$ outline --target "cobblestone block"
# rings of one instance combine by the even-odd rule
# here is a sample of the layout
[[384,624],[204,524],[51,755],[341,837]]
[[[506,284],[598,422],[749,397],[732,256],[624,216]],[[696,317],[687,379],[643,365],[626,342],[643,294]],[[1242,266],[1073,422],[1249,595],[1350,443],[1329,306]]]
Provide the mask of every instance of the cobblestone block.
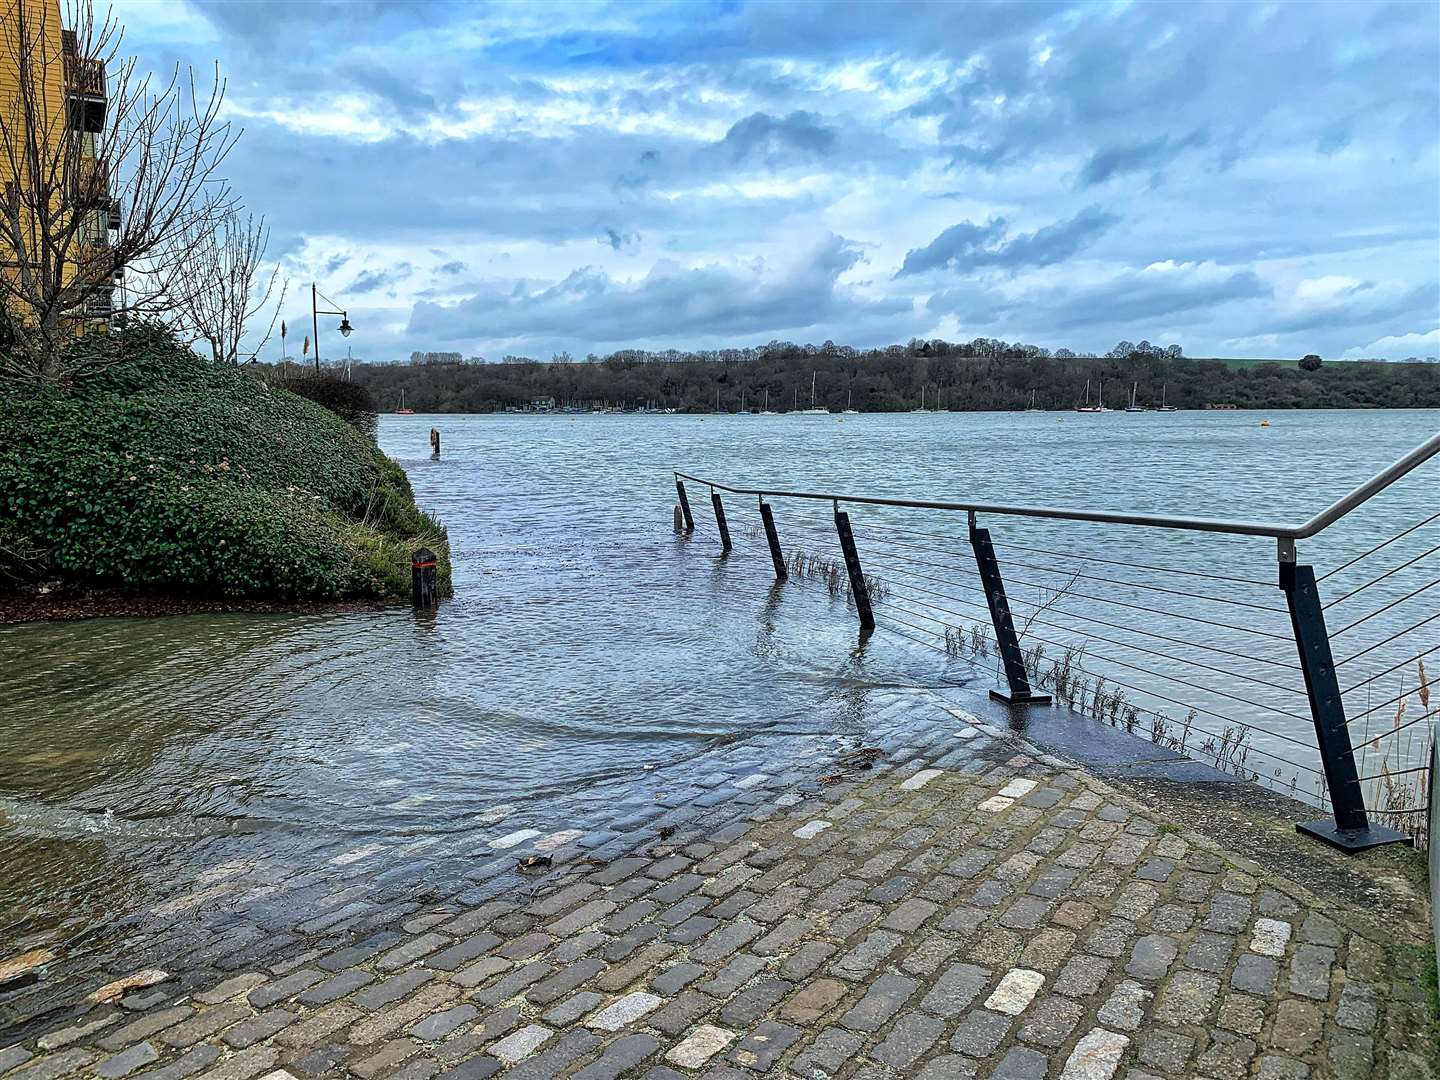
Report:
[[1289,973],[1289,988],[1291,993],[1324,1002],[1330,995],[1331,969],[1335,959],[1335,950],[1324,946],[1302,944],[1297,947],[1291,961]]
[[1134,980],[1124,980],[1115,987],[1099,1011],[1098,1020],[1108,1027],[1131,1032],[1138,1030],[1144,1021],[1144,1013],[1148,1002],[1153,996],[1152,992]]
[[823,1030],[809,1047],[796,1056],[792,1063],[794,1069],[801,1077],[833,1077],[851,1061],[864,1045],[865,1037],[836,1027],[830,1027]]
[[892,1018],[914,993],[919,984],[915,980],[886,972],[873,981],[865,994],[857,1004],[842,1017],[840,1023],[846,1027],[856,1031],[875,1032]]
[[977,1009],[966,1015],[951,1035],[950,1046],[956,1051],[978,1058],[987,1057],[996,1050],[1005,1037],[1011,1025],[1011,1019],[1007,1016],[981,1009]]
[[1178,954],[1178,945],[1174,939],[1164,935],[1147,935],[1136,942],[1126,969],[1127,973],[1136,978],[1151,979],[1163,978]]
[[735,1037],[734,1032],[711,1025],[701,1025],[693,1030],[682,1040],[669,1050],[665,1056],[666,1060],[682,1068],[693,1069],[702,1067],[712,1058],[727,1047]]
[[1061,1080],[1110,1080],[1115,1074],[1129,1044],[1129,1038],[1097,1027],[1093,1029],[1080,1039],[1066,1061],[1061,1072]]
[[729,1055],[730,1060],[748,1069],[760,1072],[769,1071],[784,1053],[802,1037],[801,1031],[794,1027],[771,1020],[760,1024],[736,1045]]
[[141,1042],[103,1060],[93,1068],[95,1075],[110,1080],[127,1076],[146,1065],[158,1060],[160,1054],[149,1042]]

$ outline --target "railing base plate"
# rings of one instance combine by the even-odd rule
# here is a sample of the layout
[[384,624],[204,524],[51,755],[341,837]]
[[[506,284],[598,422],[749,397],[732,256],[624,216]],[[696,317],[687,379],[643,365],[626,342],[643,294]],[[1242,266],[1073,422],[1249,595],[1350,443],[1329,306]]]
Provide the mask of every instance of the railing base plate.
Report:
[[1413,838],[1397,830],[1382,826],[1372,825],[1360,830],[1340,830],[1332,819],[1325,818],[1296,824],[1297,831],[1348,853],[1353,853],[1392,843],[1413,845]]
[[1032,693],[1016,695],[1006,691],[990,690],[991,699],[1010,705],[1050,705],[1052,700],[1050,695]]

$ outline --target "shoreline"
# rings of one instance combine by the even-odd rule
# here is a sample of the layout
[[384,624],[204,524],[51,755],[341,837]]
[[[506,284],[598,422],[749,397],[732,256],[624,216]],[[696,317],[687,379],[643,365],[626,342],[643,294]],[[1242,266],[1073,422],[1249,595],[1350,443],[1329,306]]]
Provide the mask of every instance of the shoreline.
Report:
[[40,623],[81,621],[98,618],[133,618],[166,617],[200,614],[335,614],[361,612],[376,612],[402,606],[401,600],[272,601],[197,597],[168,594],[126,594],[111,590],[62,586],[43,593],[39,591],[0,593],[0,626]]

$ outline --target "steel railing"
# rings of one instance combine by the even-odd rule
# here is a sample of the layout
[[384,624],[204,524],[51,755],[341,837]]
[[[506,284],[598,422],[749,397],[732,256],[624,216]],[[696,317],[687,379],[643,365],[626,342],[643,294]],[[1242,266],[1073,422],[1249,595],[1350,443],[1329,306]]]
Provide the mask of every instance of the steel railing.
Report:
[[[1440,549],[1433,541],[1440,513],[1421,519],[1322,574],[1297,558],[1297,541],[1315,538],[1440,453],[1439,433],[1301,524],[742,486],[675,470],[682,532],[692,535],[697,527],[686,483],[708,488],[722,555],[735,548],[723,495],[757,498],[763,539],[777,578],[819,573],[852,603],[865,638],[879,625],[962,658],[995,660],[1005,686],[991,695],[1014,706],[1061,702],[1132,730],[1147,729],[1155,742],[1214,758],[1218,767],[1283,788],[1329,805],[1333,818],[1298,823],[1297,829],[1350,852],[1410,838],[1402,830],[1371,821],[1377,814],[1421,832],[1426,816],[1394,792],[1425,789],[1429,766],[1401,736],[1434,712],[1423,662],[1440,644],[1401,657],[1440,630],[1432,604],[1440,578],[1415,587],[1414,576]],[[1111,530],[1122,526],[1275,540],[1273,578],[1125,559]],[[1089,550],[1059,549],[1045,537],[1031,539],[1023,529],[1103,528]],[[1370,567],[1383,551],[1395,565],[1322,601],[1320,583]],[[911,515],[966,513],[963,537],[939,523],[927,532]],[[785,555],[774,508],[782,499],[798,507],[784,530],[803,539]],[[1015,526],[1002,545],[980,522],[981,515]],[[1350,681],[1348,664],[1385,665],[1359,681]],[[839,563],[812,552],[838,541]],[[858,529],[850,514],[863,507],[876,512]],[[812,520],[816,505],[829,504],[830,522]],[[1035,593],[1029,600],[1007,588],[1007,581]],[[1261,592],[1280,588],[1283,608]],[[1406,719],[1406,708],[1418,701],[1422,716]],[[862,563],[856,532],[868,550]],[[1374,606],[1361,616],[1356,603]]]

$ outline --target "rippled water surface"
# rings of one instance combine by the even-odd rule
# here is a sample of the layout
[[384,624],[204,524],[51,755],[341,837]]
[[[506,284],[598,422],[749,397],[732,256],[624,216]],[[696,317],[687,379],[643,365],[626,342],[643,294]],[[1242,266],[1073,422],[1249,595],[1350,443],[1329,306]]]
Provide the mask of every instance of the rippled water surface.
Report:
[[[876,686],[993,684],[993,670],[935,649],[935,624],[905,605],[903,583],[881,607],[882,631],[859,650],[851,611],[815,581],[773,585],[752,498],[728,501],[737,551],[720,561],[706,490],[691,486],[700,529],[687,541],[672,534],[673,468],[761,486],[1302,520],[1437,430],[1437,412],[1282,413],[1262,429],[1259,414],[1237,412],[1086,416],[1061,414],[805,417],[383,417],[379,441],[408,471],[420,502],[450,527],[457,597],[433,617],[396,609],[331,615],[199,615],[150,620],[116,619],[0,628],[0,845],[0,932],[78,923],[139,908],[229,859],[297,872],[358,844],[431,843],[459,854],[501,829],[582,827],[641,774],[805,752],[817,736],[864,736]],[[1260,587],[1137,575],[1188,593],[1203,588],[1258,607],[1232,606],[1225,622],[1284,630],[1271,542],[989,518],[1002,558],[1018,544],[1255,579]],[[950,547],[964,535],[964,515],[914,517],[856,509],[856,531],[872,572],[951,577]],[[1317,567],[1334,566],[1435,510],[1433,466],[1301,550]],[[775,504],[783,541],[834,551],[823,505]],[[1294,659],[1287,643],[1197,622],[1194,640],[1229,643],[1238,655]],[[1357,645],[1424,616],[1424,597],[1353,631]],[[1151,592],[1120,620],[1137,624],[1199,601]],[[1021,602],[1044,583],[1054,556],[1032,554],[1011,588]],[[1280,708],[1271,723],[1304,740],[1306,727]],[[430,426],[443,430],[444,459],[428,459]],[[1423,584],[1425,566],[1386,585]]]

